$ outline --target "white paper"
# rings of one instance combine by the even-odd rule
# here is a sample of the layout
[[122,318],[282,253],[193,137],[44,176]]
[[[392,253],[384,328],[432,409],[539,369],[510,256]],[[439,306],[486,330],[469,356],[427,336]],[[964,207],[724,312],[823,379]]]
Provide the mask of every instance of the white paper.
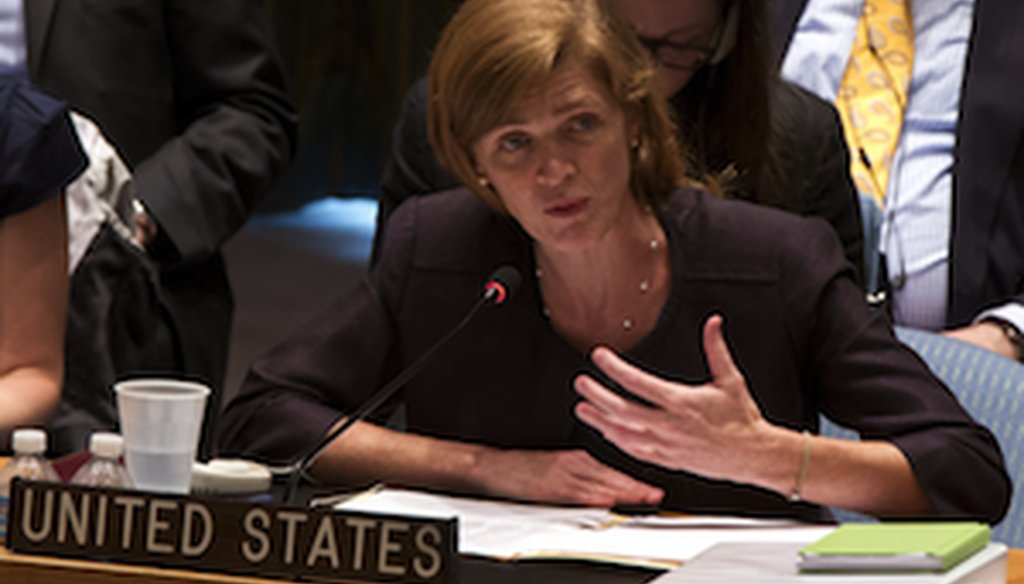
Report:
[[409,490],[385,488],[341,503],[337,509],[422,517],[459,519],[459,553],[503,559],[519,559],[549,557],[595,559],[648,565],[651,560],[666,568],[688,561],[713,545],[723,542],[813,542],[831,531],[833,526],[812,526],[790,521],[698,516],[626,518],[604,509],[527,504],[442,495]]

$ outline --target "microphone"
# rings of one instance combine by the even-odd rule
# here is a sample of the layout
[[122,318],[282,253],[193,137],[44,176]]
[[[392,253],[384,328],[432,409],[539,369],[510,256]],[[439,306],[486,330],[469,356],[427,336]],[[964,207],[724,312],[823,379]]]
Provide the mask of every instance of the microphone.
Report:
[[489,305],[498,306],[504,303],[513,295],[517,292],[522,280],[520,272],[514,267],[509,265],[505,265],[500,267],[494,271],[484,286],[483,302]]
[[336,428],[330,432],[293,466],[284,493],[283,502],[288,505],[293,505],[296,488],[303,473],[316,457],[332,442],[355,423],[364,419],[383,404],[439,354],[441,350],[469,324],[483,307],[500,306],[509,301],[517,291],[522,281],[521,273],[513,266],[507,265],[500,267],[493,272],[484,285],[482,295],[458,324],[415,361],[403,370],[352,413]]

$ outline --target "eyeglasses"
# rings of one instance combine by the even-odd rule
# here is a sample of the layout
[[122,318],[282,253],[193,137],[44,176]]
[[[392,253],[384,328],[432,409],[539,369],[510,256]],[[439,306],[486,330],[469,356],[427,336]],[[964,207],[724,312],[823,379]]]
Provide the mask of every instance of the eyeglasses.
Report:
[[648,51],[654,59],[656,64],[669,69],[682,72],[691,72],[699,68],[709,61],[715,50],[713,46],[695,44],[691,41],[685,42],[677,42],[669,40],[670,35],[659,37],[651,37],[638,34],[637,37],[640,42]]

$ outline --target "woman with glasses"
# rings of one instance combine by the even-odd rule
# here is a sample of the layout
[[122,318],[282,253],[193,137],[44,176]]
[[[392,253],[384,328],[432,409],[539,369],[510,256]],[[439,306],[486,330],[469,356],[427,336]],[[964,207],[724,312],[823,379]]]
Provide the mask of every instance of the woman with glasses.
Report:
[[[863,259],[863,240],[858,203],[848,169],[848,156],[838,116],[830,104],[781,79],[773,68],[765,20],[766,0],[611,0],[655,60],[655,87],[670,100],[688,156],[691,175],[717,184],[727,197],[751,201],[807,216],[819,216],[830,223],[841,240],[845,256],[860,274]],[[427,79],[422,79],[410,89],[393,136],[391,155],[381,180],[375,258],[391,211],[410,196],[442,191],[456,187],[459,183],[440,167],[426,137]]]

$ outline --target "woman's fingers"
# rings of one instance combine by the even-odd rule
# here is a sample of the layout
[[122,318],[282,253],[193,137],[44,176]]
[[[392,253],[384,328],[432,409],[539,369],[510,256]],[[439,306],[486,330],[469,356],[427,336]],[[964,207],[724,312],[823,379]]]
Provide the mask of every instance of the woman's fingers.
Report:
[[493,494],[525,500],[554,503],[567,503],[606,507],[622,504],[636,504],[657,505],[665,495],[661,489],[639,481],[600,462],[583,450],[539,451],[513,450],[496,452],[494,463],[500,467],[500,472],[491,473],[492,480],[487,490]]
[[672,461],[667,458],[665,453],[671,451],[670,445],[667,440],[655,432],[638,424],[625,421],[620,417],[607,414],[590,403],[584,401],[577,404],[575,411],[576,415],[580,420],[594,428],[606,439],[628,454],[640,460],[666,466],[672,466]]
[[741,374],[736,366],[722,330],[724,320],[722,316],[716,314],[708,318],[703,329],[703,344],[706,358],[712,378],[712,385],[725,389],[733,388],[735,381],[742,378]]
[[580,466],[574,469],[578,477],[586,485],[592,485],[595,489],[604,490],[614,495],[614,504],[624,504],[641,503],[656,504],[665,496],[665,492],[655,487],[648,485],[625,473],[616,470],[600,462],[589,454],[582,451],[572,451],[570,455],[579,457]]
[[616,423],[639,431],[643,431],[658,423],[664,415],[663,410],[650,408],[625,398],[611,391],[588,375],[579,375],[574,381],[574,387],[578,393],[599,410],[613,416]]
[[673,396],[672,388],[662,379],[643,370],[625,361],[611,350],[605,347],[596,347],[591,355],[592,362],[603,372],[622,387],[656,405],[663,407],[668,407]]
[[653,406],[644,405],[614,392],[588,375],[579,375],[574,382],[575,389],[584,399],[575,408],[575,415],[624,452],[640,460],[679,470],[685,470],[717,478],[727,478],[739,474],[729,459],[712,453],[744,451],[757,442],[763,419],[734,360],[723,333],[723,318],[713,314],[704,324],[702,339],[711,378],[708,383],[692,386],[660,378],[631,365],[607,349],[600,348],[593,351],[593,360],[608,376],[631,392],[651,402]]
[[577,417],[597,430],[607,438],[628,436],[640,438],[653,442],[660,442],[656,430],[665,414],[661,411],[648,409],[638,405],[628,405],[621,409],[609,408],[603,405],[597,396],[610,394],[609,400],[623,400],[591,379],[587,378],[577,381],[578,387],[585,388],[580,393],[586,399],[578,403],[576,409]]
[[574,464],[567,465],[568,469],[580,483],[581,487],[587,492],[601,493],[605,495],[609,495],[614,499],[611,504],[658,504],[665,493],[659,488],[649,485],[611,468],[595,459],[589,454],[583,451],[567,451],[564,456],[574,458]]

